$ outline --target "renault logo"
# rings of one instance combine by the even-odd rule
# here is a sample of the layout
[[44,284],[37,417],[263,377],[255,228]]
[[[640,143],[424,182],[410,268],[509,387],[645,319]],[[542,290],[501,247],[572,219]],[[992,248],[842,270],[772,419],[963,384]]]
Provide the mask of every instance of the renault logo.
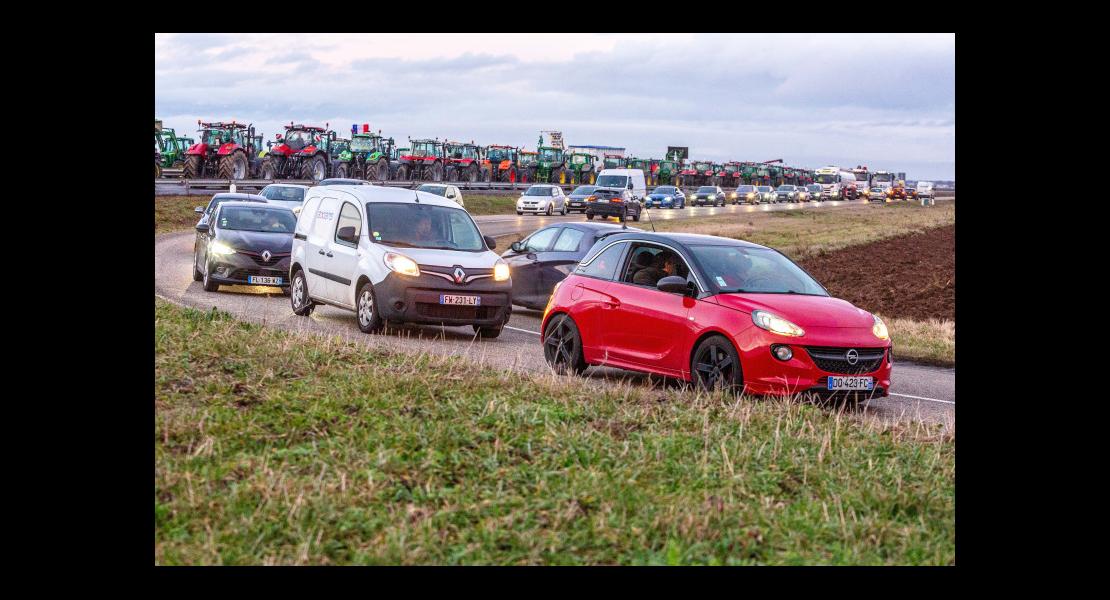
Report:
[[846,359],[849,365],[856,365],[858,361],[858,353],[856,349],[849,349],[846,353]]
[[460,267],[456,267],[453,273],[454,277],[455,283],[460,284],[462,283],[465,277],[465,271]]
[[271,259],[272,255],[269,250],[265,250],[261,253],[261,258],[262,256],[263,260],[268,262]]

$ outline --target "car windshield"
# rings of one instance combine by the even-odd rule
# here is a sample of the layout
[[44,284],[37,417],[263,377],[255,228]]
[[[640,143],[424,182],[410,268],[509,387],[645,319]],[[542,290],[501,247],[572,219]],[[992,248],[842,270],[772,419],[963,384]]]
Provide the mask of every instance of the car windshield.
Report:
[[782,185],[778,187],[778,191],[783,191],[788,192],[795,191],[795,186],[793,185]]
[[716,188],[712,186],[702,186],[698,188],[697,193],[712,193],[716,191]]
[[296,226],[297,218],[290,210],[286,209],[259,207],[246,207],[230,206],[222,209],[219,214],[218,227],[223,229],[243,231],[282,233],[292,233]]
[[259,194],[270,200],[288,202],[293,202],[302,203],[304,199],[305,190],[301,188],[282,186],[268,186]]
[[374,242],[391,246],[479,252],[486,249],[482,236],[469,214],[463,209],[420,203],[394,203],[370,202],[366,205],[369,231]]
[[551,196],[551,186],[531,186],[525,193],[526,196]]
[[255,198],[249,198],[230,196],[221,196],[217,195],[212,198],[205,212],[210,214],[214,209],[224,202],[231,201],[254,201],[263,202]]
[[652,193],[655,194],[676,194],[676,188],[667,186],[661,186],[656,188]]
[[892,174],[883,174],[877,173],[872,175],[872,182],[892,182]]
[[426,184],[420,186],[417,190],[431,193],[442,196],[446,196],[446,186],[438,185],[430,185]]
[[742,185],[737,188],[737,192],[744,193],[753,192],[754,190],[754,186],[748,185]]
[[818,183],[824,184],[828,184],[837,183],[839,175],[829,174],[818,174],[815,179]]
[[779,252],[770,249],[735,246],[705,245],[691,245],[691,250],[709,278],[725,293],[762,293],[828,296],[827,291],[803,270]]
[[760,192],[771,192],[772,188],[769,186],[760,186],[756,189]]
[[628,182],[628,176],[622,175],[603,175],[598,177],[596,183],[598,187],[625,188]]
[[806,186],[808,191],[815,192],[820,192],[821,190],[821,186],[817,184],[811,184]]
[[586,195],[591,193],[598,188],[596,187],[598,186],[589,185],[585,186],[579,186],[573,190],[572,195]]

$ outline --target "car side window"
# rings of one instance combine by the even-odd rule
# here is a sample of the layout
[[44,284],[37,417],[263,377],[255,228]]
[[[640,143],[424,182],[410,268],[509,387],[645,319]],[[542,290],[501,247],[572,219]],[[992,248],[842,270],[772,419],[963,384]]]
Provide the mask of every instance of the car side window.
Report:
[[353,226],[355,231],[355,236],[358,237],[361,233],[361,217],[356,206],[348,202],[344,202],[337,220],[336,227],[334,234],[334,241],[341,244],[352,245],[351,243],[340,239],[338,236],[340,229],[344,227]]
[[608,280],[612,280],[619,265],[621,256],[627,243],[618,242],[612,245],[590,260],[589,264],[581,265],[575,270],[576,274],[584,276]]
[[552,251],[561,252],[573,252],[577,250],[584,235],[583,231],[569,227],[563,229],[562,233],[559,237],[554,246]]
[[554,196],[558,196],[560,191],[560,188],[551,188],[551,195]]
[[527,238],[525,242],[525,248],[527,252],[539,252],[546,251],[551,245],[559,231],[561,227],[550,227],[536,232]]

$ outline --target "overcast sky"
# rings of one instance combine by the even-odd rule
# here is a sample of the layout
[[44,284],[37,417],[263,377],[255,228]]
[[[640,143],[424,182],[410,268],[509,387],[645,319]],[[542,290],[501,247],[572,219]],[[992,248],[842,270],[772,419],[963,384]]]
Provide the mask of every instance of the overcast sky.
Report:
[[406,146],[407,138],[434,137],[535,148],[539,130],[562,130],[567,144],[624,146],[632,156],[661,158],[668,145],[689,146],[692,159],[763,161],[782,157],[788,165],[814,168],[831,164],[906,172],[909,179],[955,179],[955,35],[461,34],[158,34],[155,38],[155,116],[182,135],[195,135],[197,119],[250,121],[270,140],[290,121],[330,126],[347,138],[352,124],[367,123]]

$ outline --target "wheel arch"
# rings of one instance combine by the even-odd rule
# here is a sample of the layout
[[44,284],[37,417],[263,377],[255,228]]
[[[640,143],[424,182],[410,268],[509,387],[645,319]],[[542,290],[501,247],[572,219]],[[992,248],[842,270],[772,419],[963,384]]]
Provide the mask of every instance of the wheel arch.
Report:
[[[714,327],[710,327],[704,331],[698,336],[687,350],[687,366],[691,366],[694,359],[694,353],[702,342],[711,337],[716,336],[720,336],[727,340],[736,352],[741,370],[741,376],[744,372],[743,365],[743,359],[738,345],[733,337],[724,330]],[[689,374],[692,380],[693,375],[691,371]]]

